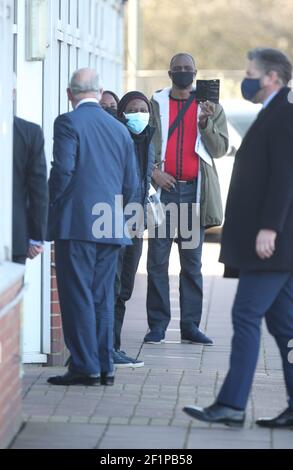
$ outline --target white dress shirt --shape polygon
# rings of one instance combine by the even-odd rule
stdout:
[[[99,104],[99,101],[97,99],[93,98],[85,98],[78,102],[79,103],[75,106],[75,110],[81,105],[85,103],[94,103]]]
[[[274,92],[263,102],[263,106],[262,109],[265,109],[272,100],[278,93],[280,91],[276,91]]]

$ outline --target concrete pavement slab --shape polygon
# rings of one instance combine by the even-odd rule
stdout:
[[[114,387],[55,387],[47,384],[47,377],[64,373],[66,369],[34,366],[26,366],[23,389],[25,418],[28,422],[13,444],[13,448],[125,448],[169,449],[174,448],[243,448],[293,448],[293,431],[269,431],[257,427],[254,422],[257,417],[265,415],[277,415],[286,405],[286,396],[280,358],[275,344],[264,325],[259,361],[252,392],[247,409],[247,417],[244,429],[236,430],[220,426],[214,426],[193,420],[182,412],[183,406],[195,403],[199,406],[207,406],[213,402],[226,374],[229,359],[232,333],[231,312],[237,281],[220,278],[223,268],[216,262],[219,250],[218,245],[205,244],[203,252],[204,292],[204,303],[201,327],[215,342],[213,348],[180,343],[180,314],[178,298],[178,254],[172,250],[170,269],[170,288],[172,300],[172,318],[166,335],[167,343],[159,345],[143,345],[143,337],[148,330],[145,301],[147,279],[145,270],[146,250],[145,246],[132,299],[128,302],[122,338],[122,347],[128,355],[144,360],[146,366],[136,369],[117,369]]]

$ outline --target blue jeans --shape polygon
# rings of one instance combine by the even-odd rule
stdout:
[[[218,402],[223,404],[245,410],[251,388],[259,353],[262,319],[265,317],[269,332],[273,335],[277,343],[282,359],[284,375],[288,397],[289,405],[293,410],[293,364],[289,362],[289,356],[288,342],[293,339],[293,273],[268,273],[241,273],[232,313],[234,332],[230,362],[230,368],[218,397]]]
[[[180,325],[181,333],[186,334],[198,329],[201,320],[202,312],[203,284],[201,269],[201,264],[202,248],[204,236],[204,228],[200,227],[200,242],[198,247],[190,249],[184,247],[183,242],[187,240],[182,234],[180,224],[173,228],[177,228],[177,239],[176,235],[170,226],[170,219],[167,215],[166,222],[167,236],[164,238],[158,238],[157,233],[155,238],[149,238],[148,245],[148,254],[147,265],[148,275],[147,298],[147,314],[149,329],[164,332],[167,328],[171,318],[170,300],[169,291],[169,277],[168,272],[170,252],[175,237],[178,246],[181,269],[179,282],[180,304]],[[170,203],[175,203],[179,211],[180,203],[188,203],[188,214],[190,223],[192,212],[192,205],[196,200],[196,179],[193,184],[177,183],[174,189],[169,192],[162,190],[161,201],[166,205]]]

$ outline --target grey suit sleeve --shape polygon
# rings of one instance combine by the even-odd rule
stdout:
[[[70,118],[66,115],[61,115],[55,120],[54,127],[54,137],[53,160],[49,183],[50,193],[50,203],[54,203],[64,192],[69,185],[76,168],[78,152],[78,137],[76,132],[72,125]]]
[[[137,188],[138,182],[138,178],[136,166],[136,157],[134,144],[130,136],[126,146],[126,153],[127,151],[126,159],[126,163],[124,175],[123,188],[122,192],[123,194],[124,206],[133,201]]]

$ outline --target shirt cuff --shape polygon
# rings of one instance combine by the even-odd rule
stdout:
[[[29,242],[30,245],[35,246],[43,246],[44,244],[44,242],[42,241],[38,241],[30,239]]]

